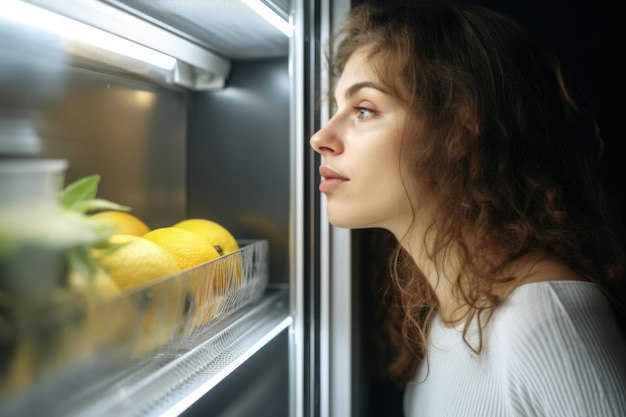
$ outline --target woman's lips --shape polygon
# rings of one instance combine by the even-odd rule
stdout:
[[[319,172],[322,177],[322,180],[319,186],[320,192],[325,193],[329,192],[335,189],[344,183],[349,181],[349,179],[328,166],[323,165],[319,167]]]

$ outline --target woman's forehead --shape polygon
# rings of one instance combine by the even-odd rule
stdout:
[[[379,89],[389,94],[389,88],[387,88],[388,83],[383,82],[383,77],[378,73],[379,69],[378,57],[371,56],[369,48],[359,48],[352,53],[346,62],[340,75],[339,79],[336,84],[336,93],[343,93],[342,91],[348,88],[352,84],[356,82],[368,82],[374,85]]]
[[[407,79],[405,74],[415,74],[418,69],[418,65],[409,58],[397,55],[398,50],[381,48],[370,44],[370,45],[359,47],[349,57],[344,67],[344,72],[348,65],[358,65],[362,67],[363,71],[367,78],[375,82],[388,94],[407,104],[412,101],[411,98],[414,94],[415,80]]]

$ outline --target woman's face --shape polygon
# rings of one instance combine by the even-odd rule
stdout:
[[[413,217],[411,208],[401,176],[401,144],[407,112],[402,103],[388,93],[373,73],[363,50],[357,50],[349,59],[335,89],[336,112],[324,127],[310,138],[310,146],[323,157],[320,174],[323,178],[318,189],[327,196],[327,212],[330,222],[337,227],[356,228],[383,227],[397,234],[405,232]],[[405,181],[406,185],[410,190],[411,185]]]

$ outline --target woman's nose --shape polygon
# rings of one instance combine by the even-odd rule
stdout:
[[[336,154],[342,152],[343,148],[342,142],[338,137],[332,126],[332,123],[329,122],[314,134],[310,139],[310,145],[313,149],[315,151],[323,155],[332,154]]]

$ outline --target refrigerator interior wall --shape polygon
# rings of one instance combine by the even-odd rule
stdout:
[[[169,225],[186,217],[186,153],[187,144],[186,135],[187,93],[181,90],[164,88],[157,85],[92,70],[69,68],[65,74],[65,87],[62,94],[42,108],[36,121],[38,137],[41,141],[41,149],[37,156],[43,158],[58,158],[67,159],[66,184],[88,175],[99,174],[101,178],[97,196],[131,207],[132,213],[144,220],[152,229]]]
[[[188,212],[191,217],[195,216],[219,219],[234,235],[255,239],[268,239],[270,243],[270,266],[271,282],[287,284],[289,277],[289,255],[290,183],[289,92],[290,82],[287,58],[273,58],[261,60],[234,61],[226,88],[216,91],[191,93],[189,97],[188,140]]]

